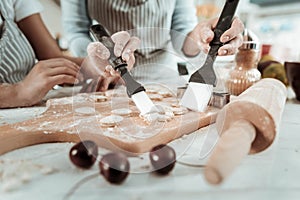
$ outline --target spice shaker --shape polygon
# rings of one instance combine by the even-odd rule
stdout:
[[[238,95],[240,94],[252,85],[261,79],[261,73],[258,71],[257,66],[260,56],[260,46],[258,42],[256,41],[244,41],[242,45],[238,50],[235,57],[235,65],[234,69],[230,72],[229,77],[226,82],[227,91],[232,95]]]

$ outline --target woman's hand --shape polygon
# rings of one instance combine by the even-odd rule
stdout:
[[[39,61],[25,78],[24,80],[18,83],[18,97],[24,99],[24,105],[33,105],[39,102],[55,85],[67,83],[65,84],[77,84],[82,79],[82,75],[78,72],[80,72],[80,67],[76,64],[66,59],[60,58],[56,59],[52,59],[41,61]]]
[[[115,56],[118,57],[122,57],[123,60],[126,61],[128,65],[128,69],[131,70],[135,62],[134,51],[139,47],[140,43],[140,39],[136,37],[131,37],[128,32],[124,31],[121,31],[116,33],[111,36],[112,41],[115,43],[114,52]],[[109,65],[108,60],[110,56],[110,52],[109,51],[102,43],[98,42],[92,42],[87,48],[87,52],[89,57],[94,58],[100,68],[101,66],[103,71],[103,67],[105,67]]]
[[[87,50],[88,56],[83,64],[82,68],[82,72],[86,80],[87,79],[92,79],[92,81],[83,87],[82,91],[86,92],[105,91],[109,88],[110,85],[115,85],[120,79],[120,75],[113,68],[108,61],[110,54],[109,50],[100,42],[93,42],[88,45]],[[114,51],[115,56],[120,57],[127,62],[128,66],[128,70],[132,69],[135,62],[134,51],[139,47],[140,43],[140,39],[136,37],[131,37],[128,32],[124,31],[114,33],[111,38],[115,44]]]
[[[198,54],[202,49],[206,54],[209,50],[209,43],[214,39],[214,34],[213,30],[216,26],[219,18],[215,18],[210,20],[204,21],[198,24],[194,29],[188,36],[185,41],[183,48],[184,53],[189,56],[194,56]],[[222,56],[235,54],[237,50],[241,45],[243,41],[243,39],[241,34],[244,30],[244,26],[240,19],[234,18],[231,26],[228,30],[223,33],[220,39],[221,43],[227,43],[218,49],[218,55]]]

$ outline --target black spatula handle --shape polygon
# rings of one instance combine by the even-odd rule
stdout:
[[[108,32],[102,25],[98,24],[94,25],[93,24],[90,28],[90,32],[92,37],[94,40],[94,41],[98,41],[100,42],[109,50],[110,54],[109,61],[112,66],[115,70],[120,67],[124,65],[128,66],[127,65],[126,62],[120,57],[116,57],[114,53],[114,47],[115,45],[111,38],[109,33]]]
[[[211,41],[210,46],[217,45],[221,46],[224,44],[220,42],[221,35],[225,32],[225,31],[229,29],[232,23],[233,18],[239,2],[239,0],[226,0],[226,2],[224,6],[222,11],[215,29],[214,28],[214,33],[215,35],[213,40]]]
[[[135,94],[142,91],[145,91],[145,88],[139,83],[135,80],[133,78],[127,68],[127,63],[121,58],[123,57],[116,57],[114,53],[114,47],[115,45],[110,36],[110,35],[106,29],[100,24],[95,24],[97,25],[92,25],[90,28],[90,32],[93,39],[100,42],[108,49],[110,53],[109,62],[114,69],[119,72],[122,78],[125,82],[126,87],[128,96],[130,97]]]

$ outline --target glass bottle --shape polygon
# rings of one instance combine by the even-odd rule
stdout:
[[[261,73],[258,71],[257,66],[260,56],[259,46],[258,42],[254,41],[245,41],[242,45],[238,50],[235,57],[235,65],[234,69],[230,72],[229,77],[226,82],[227,91],[232,95],[238,95],[240,94],[252,85],[261,79]]]

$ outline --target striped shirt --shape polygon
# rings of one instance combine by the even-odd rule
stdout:
[[[118,31],[126,30],[133,36],[138,36],[142,41],[141,46],[136,52],[136,66],[132,72],[137,79],[145,79],[149,78],[153,80],[161,79],[163,74],[172,78],[177,75],[176,66],[176,56],[180,56],[180,52],[173,51],[175,49],[180,50],[186,34],[193,30],[197,22],[193,0],[100,0],[88,0],[84,1],[80,0],[62,0],[63,18],[63,25],[67,37],[70,43],[70,49],[75,56],[86,56],[86,46],[91,42],[88,31],[93,22],[100,23],[106,27],[112,34]]]
[[[24,78],[29,72],[35,63],[35,55],[33,50],[30,44],[24,35],[18,27],[16,23],[24,18],[40,11],[42,7],[36,1],[14,0],[7,0],[3,1],[0,1],[1,25],[2,25],[0,43],[0,83],[16,83],[24,79]]]

